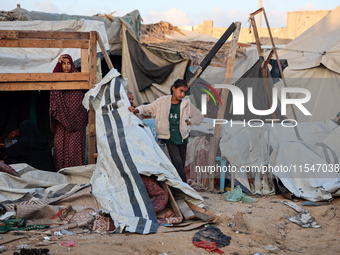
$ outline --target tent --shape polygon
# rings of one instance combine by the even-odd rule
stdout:
[[[311,94],[311,99],[304,105],[312,115],[306,117],[301,111],[296,108],[295,109],[297,115],[298,121],[321,121],[329,119],[334,119],[337,114],[340,110],[340,102],[338,98],[340,94],[340,62],[339,58],[340,50],[340,35],[338,31],[340,30],[340,5],[333,10],[326,16],[295,39],[286,45],[286,47],[279,51],[279,58],[288,60],[288,66],[284,71],[284,75],[286,79],[288,87],[301,87],[309,90]],[[287,113],[288,118],[292,118],[292,112],[288,106]],[[292,94],[291,98],[298,98],[302,96],[301,94]],[[274,86],[283,87],[282,81]]]
[[[122,75],[129,80],[127,89],[134,93],[136,103],[152,102],[159,97],[170,93],[170,87],[176,79],[183,78],[186,68],[187,60],[175,53],[168,52],[164,55],[164,50],[158,49],[151,50],[140,43],[141,31],[141,18],[137,10],[122,17],[80,16],[74,15],[48,13],[29,11],[21,8],[17,8],[11,11],[14,21],[8,21],[0,22],[0,29],[23,30],[50,30],[73,31],[98,31],[107,49],[111,53],[110,58],[115,68],[121,71]],[[0,73],[31,72],[51,72],[55,65],[60,54],[69,54],[73,57],[75,64],[79,63],[80,51],[69,49],[60,50],[56,49],[26,49],[10,50],[3,47],[0,52]],[[3,118],[4,126],[0,126],[0,137],[4,137],[11,131],[17,128],[22,120],[30,118],[30,108],[37,108],[31,104],[36,101],[40,109],[48,109],[49,97],[48,91],[41,92],[0,92],[7,101],[2,100],[2,109],[9,108],[13,112],[0,113]],[[109,71],[106,63],[103,59],[98,72],[97,81]],[[41,122],[48,123],[48,111],[40,114]],[[42,131],[47,137],[52,138],[47,125]],[[20,98],[21,105],[14,104],[16,98]],[[36,99],[32,99],[32,93]],[[102,57],[100,53],[97,57]]]
[[[8,211],[4,217],[42,218],[49,219],[57,213],[67,205],[80,206],[84,209],[88,207],[109,214],[115,225],[115,231],[120,233],[126,231],[144,234],[157,232],[159,224],[149,193],[145,186],[140,175],[156,177],[158,181],[163,182],[173,188],[177,198],[182,198],[195,204],[200,204],[204,199],[192,188],[188,184],[183,182],[172,164],[155,141],[150,129],[145,126],[141,120],[128,110],[129,101],[123,86],[126,82],[116,69],[112,69],[102,80],[86,93],[83,102],[84,107],[89,108],[90,103],[96,112],[98,159],[96,164],[61,169],[58,173],[42,171],[31,167],[26,164],[15,164],[11,165],[20,176],[14,176],[0,168],[0,202]],[[173,217],[164,220],[173,221]]]

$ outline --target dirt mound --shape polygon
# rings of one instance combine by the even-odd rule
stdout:
[[[187,41],[183,40],[176,40],[170,39],[165,35],[170,35],[178,33],[185,37],[186,35],[179,29],[171,24],[167,22],[162,21],[158,23],[146,25],[142,25],[142,43],[147,44],[148,46],[160,48],[165,49],[169,49],[175,51],[183,57],[191,60],[191,65],[194,66],[198,65],[214,46],[215,42],[204,41],[198,40],[200,39]],[[219,66],[224,66],[224,60],[229,51],[230,47],[228,43],[225,43],[220,49],[212,60],[212,65]],[[244,48],[238,47],[236,56],[246,59],[246,53]]]

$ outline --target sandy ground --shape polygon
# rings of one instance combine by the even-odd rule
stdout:
[[[205,205],[209,207],[210,211],[221,217],[215,225],[225,234],[232,238],[229,246],[221,248],[224,254],[243,255],[258,253],[266,254],[340,254],[340,242],[339,232],[340,214],[337,210],[340,206],[340,198],[336,198],[329,205],[313,206],[302,206],[305,210],[309,211],[321,228],[304,228],[287,220],[286,216],[293,216],[296,212],[289,206],[277,203],[273,203],[270,201],[289,201],[279,195],[266,197],[255,198],[257,202],[250,204],[246,204],[238,202],[226,202],[223,194],[207,192],[199,192],[205,198]],[[17,238],[21,239],[2,244],[7,251],[2,254],[12,254],[23,246],[29,248],[46,248],[50,250],[49,254],[80,254],[84,255],[95,254],[152,254],[156,255],[165,254],[209,254],[209,252],[192,244],[192,236],[200,229],[182,232],[159,233],[147,235],[143,235],[127,233],[119,234],[82,234],[67,236],[50,236],[51,240],[46,243],[42,241],[43,235],[31,234],[23,236],[14,235],[10,232],[1,236],[1,243]],[[243,216],[244,222],[243,231],[239,232],[232,228],[234,217],[239,211]],[[77,246],[68,248],[57,243],[73,240]],[[299,200],[295,203],[299,205],[305,200]]]

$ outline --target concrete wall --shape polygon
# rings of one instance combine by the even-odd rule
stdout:
[[[319,10],[317,11],[306,11],[288,12],[287,15],[287,37],[293,39],[300,35],[301,34],[320,20],[328,14],[331,10]]]
[[[317,11],[305,11],[287,12],[287,28],[271,28],[271,32],[273,37],[279,39],[294,39],[305,31],[324,17],[331,11],[329,10],[321,10]],[[191,28],[191,30],[199,33],[209,35],[216,38],[220,38],[226,30],[228,28],[213,27],[213,20],[205,20],[203,24],[199,24],[199,25]],[[239,42],[244,43],[254,43],[255,41],[253,30],[251,28],[251,33],[249,33],[249,28],[241,28],[239,38]],[[269,37],[268,29],[263,21],[262,24],[262,28],[258,28],[259,37]],[[179,27],[183,29],[189,29],[186,27]],[[270,19],[269,22],[270,25]]]

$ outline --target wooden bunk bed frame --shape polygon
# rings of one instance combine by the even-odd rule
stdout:
[[[81,51],[81,72],[77,73],[0,73],[0,91],[21,91],[44,90],[90,90],[97,82],[97,71],[96,67],[97,59],[97,41],[100,47],[109,68],[111,70],[113,66],[98,32],[94,31],[86,32],[45,31],[15,30],[0,30],[0,47],[33,48],[79,48]],[[95,135],[95,114],[91,105],[90,107],[88,122],[88,164],[95,163],[96,154]]]

